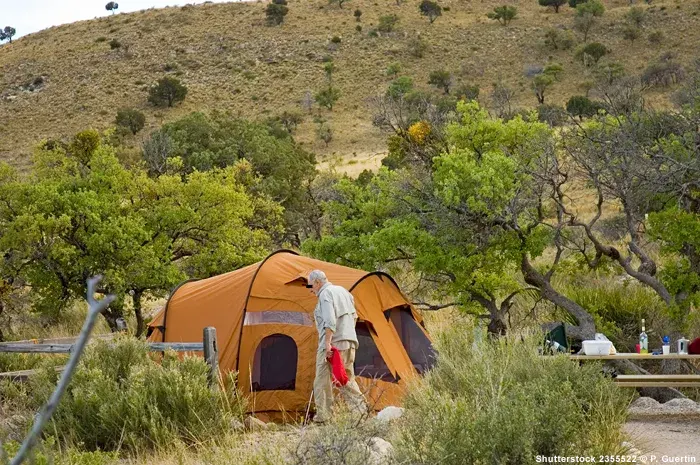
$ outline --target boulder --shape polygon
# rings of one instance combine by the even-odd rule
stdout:
[[[250,431],[256,431],[265,430],[269,428],[268,424],[252,416],[247,416],[244,421],[245,428]]]
[[[393,406],[388,406],[379,412],[376,417],[378,421],[388,422],[400,418],[404,412],[404,408]]]

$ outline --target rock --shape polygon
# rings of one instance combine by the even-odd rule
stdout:
[[[641,408],[645,409],[654,408],[659,408],[661,404],[653,398],[649,397],[640,397],[633,402],[630,406],[630,408],[636,408],[634,409]]]
[[[364,446],[369,453],[369,458],[368,465],[384,465],[391,462],[391,458],[393,455],[393,447],[391,443],[379,437],[374,437],[370,439],[369,444]]]
[[[244,421],[245,428],[250,431],[256,431],[265,430],[269,428],[268,424],[252,416],[247,416]]]
[[[388,406],[379,412],[376,416],[377,420],[387,422],[400,418],[404,412],[404,408],[393,406]]]
[[[665,414],[696,414],[700,413],[700,406],[695,402],[690,399],[684,398],[676,398],[678,399],[673,399],[661,405],[661,411]]]

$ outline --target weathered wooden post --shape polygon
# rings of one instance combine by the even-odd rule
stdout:
[[[208,378],[209,386],[214,388],[218,387],[218,347],[216,335],[216,327],[206,327],[203,331],[203,343],[204,357],[206,362],[209,366],[209,373]]]

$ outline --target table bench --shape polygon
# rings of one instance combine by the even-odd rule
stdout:
[[[621,387],[691,387],[700,388],[700,375],[670,374],[644,374],[640,375],[617,375],[615,382]],[[700,355],[692,354],[678,354],[676,353],[665,355],[640,354],[636,353],[619,353],[614,355],[606,355],[602,356],[594,355],[569,355],[570,359],[579,361],[594,360],[646,360],[650,359],[655,360],[700,360]]]

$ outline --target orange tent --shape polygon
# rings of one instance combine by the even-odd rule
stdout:
[[[433,351],[421,318],[389,275],[379,272],[370,273],[301,256],[291,251],[283,250],[274,253],[262,261],[228,273],[202,280],[186,282],[175,289],[164,308],[149,325],[149,340],[153,342],[192,342],[201,340],[204,327],[216,327],[221,370],[238,370],[239,389],[251,396],[250,410],[256,412],[305,411],[310,398],[315,371],[315,356],[319,340],[312,315],[318,298],[306,287],[306,278],[313,269],[323,270],[332,283],[346,288],[354,295],[358,315],[357,332],[360,345],[356,353],[355,372],[370,404],[376,409],[398,402],[405,381],[429,368],[433,359]]]

